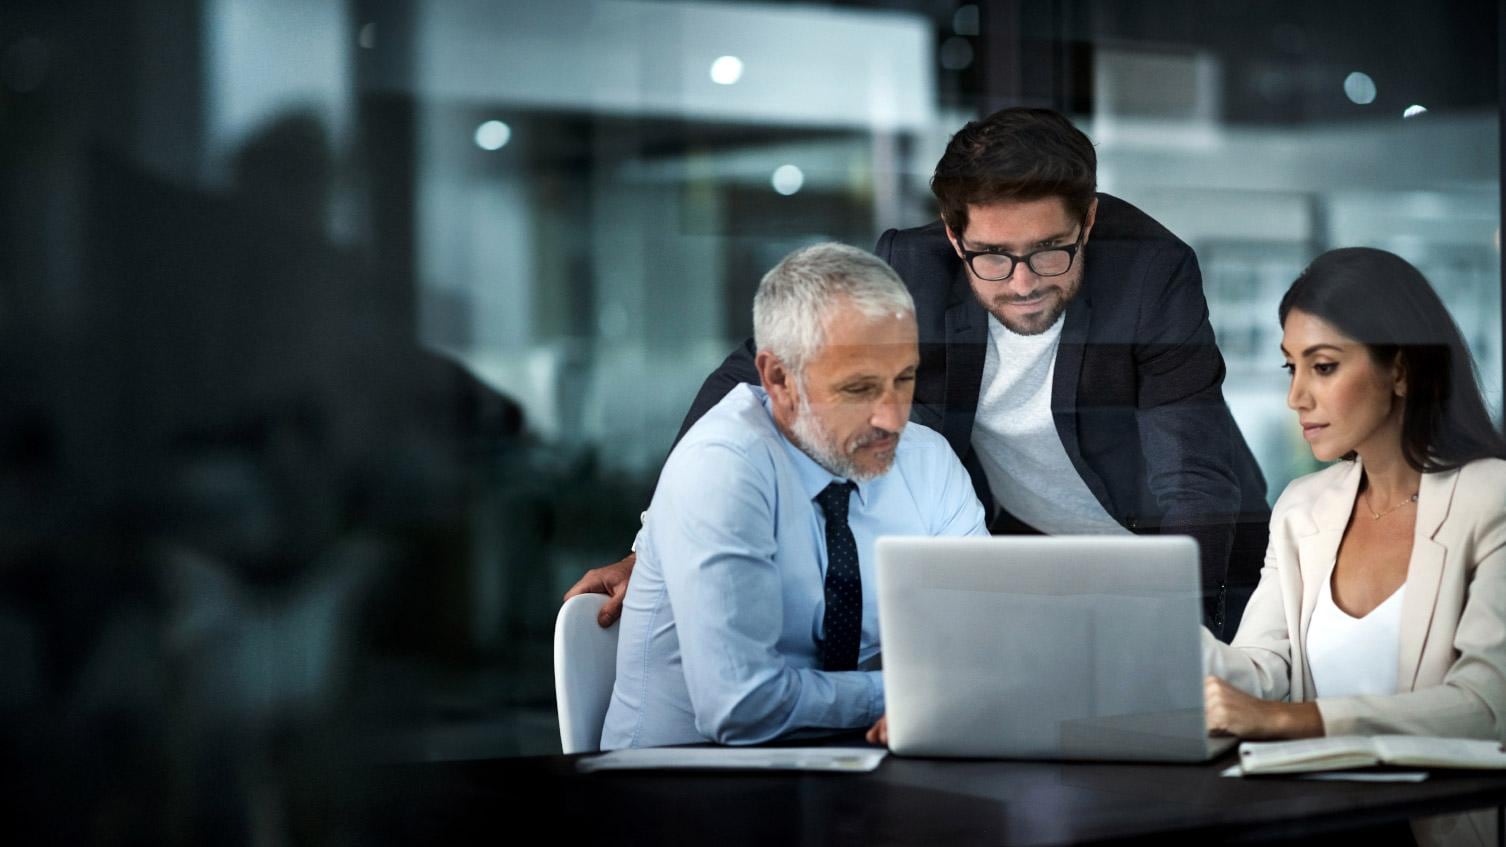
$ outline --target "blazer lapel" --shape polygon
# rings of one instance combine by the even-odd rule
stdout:
[[[1063,326],[1059,343],[1053,378],[1051,405],[1058,429],[1070,452],[1077,453],[1076,407],[1077,387],[1082,367],[1086,340],[1091,322],[1091,305],[1083,294],[1069,303],[1063,318]]]
[[[1066,453],[1079,475],[1107,510],[1111,501],[1106,487],[1096,472],[1087,465],[1081,453],[1077,424],[1078,420],[1076,405],[1079,384],[1092,318],[1091,298],[1088,293],[1088,284],[1086,278],[1079,295],[1069,303],[1062,319],[1063,325],[1055,361],[1050,400],[1054,424]]]
[[[1406,577],[1399,642],[1398,689],[1404,691],[1413,690],[1434,615],[1447,557],[1447,548],[1435,539],[1450,512],[1458,470],[1440,473],[1422,474],[1419,492],[1417,518],[1412,551]]]
[[[1301,643],[1306,644],[1309,626],[1321,587],[1331,579],[1343,534],[1352,514],[1363,470],[1360,462],[1355,460],[1352,467],[1331,487],[1319,495],[1309,513],[1313,524],[1298,537],[1300,570],[1302,581],[1300,628]],[[1312,690],[1305,662],[1303,672],[1308,691]]]
[[[973,295],[963,266],[959,263],[949,298],[945,318],[946,342],[946,387],[944,398],[942,433],[958,456],[966,456],[970,447],[971,431],[979,399],[988,338],[986,313]]]

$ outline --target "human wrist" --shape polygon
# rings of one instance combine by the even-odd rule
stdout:
[[[1276,737],[1293,739],[1317,737],[1324,735],[1321,716],[1315,704],[1310,702],[1281,703],[1276,711],[1274,725]]]

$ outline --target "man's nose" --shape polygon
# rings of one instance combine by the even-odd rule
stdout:
[[[908,418],[909,410],[909,402],[901,391],[891,387],[876,405],[870,417],[870,425],[891,432],[897,432],[903,427]]]
[[[1028,262],[1021,260],[1016,262],[1011,274],[1003,281],[1013,295],[1022,296],[1035,292],[1039,286],[1039,277],[1030,267]]]

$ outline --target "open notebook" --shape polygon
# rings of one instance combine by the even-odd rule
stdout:
[[[1243,775],[1295,773],[1363,768],[1381,765],[1422,768],[1506,769],[1506,750],[1496,741],[1420,736],[1382,735],[1378,736],[1341,736],[1282,742],[1247,742],[1240,745],[1240,769]]]

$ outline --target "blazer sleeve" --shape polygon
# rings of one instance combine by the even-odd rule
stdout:
[[[1296,579],[1296,559],[1282,560],[1288,537],[1286,533],[1275,529],[1275,520],[1258,584],[1246,608],[1236,635],[1230,644],[1221,643],[1207,629],[1203,629],[1203,649],[1206,672],[1224,679],[1237,688],[1261,699],[1284,700],[1290,696],[1293,667],[1293,652],[1290,634],[1288,599],[1301,597],[1300,580]]]
[[[1464,605],[1453,639],[1456,658],[1440,684],[1394,695],[1348,697],[1316,700],[1327,735],[1409,734],[1506,740],[1506,509],[1499,508],[1500,494],[1482,498],[1497,503],[1497,508],[1485,517],[1475,535],[1472,567]]]
[[[754,340],[750,338],[731,352],[720,366],[707,377],[695,398],[674,440],[677,445],[693,424],[724,398],[731,389],[742,383],[758,385],[760,380],[755,363],[756,348]]]
[[[1234,445],[1239,437],[1222,395],[1225,364],[1215,342],[1195,254],[1179,242],[1158,252],[1148,267],[1137,332],[1136,362],[1139,381],[1136,412],[1149,489],[1161,515],[1161,533],[1192,535],[1200,545],[1204,591],[1212,597],[1225,585],[1236,525],[1241,509],[1241,492],[1235,469]]]

